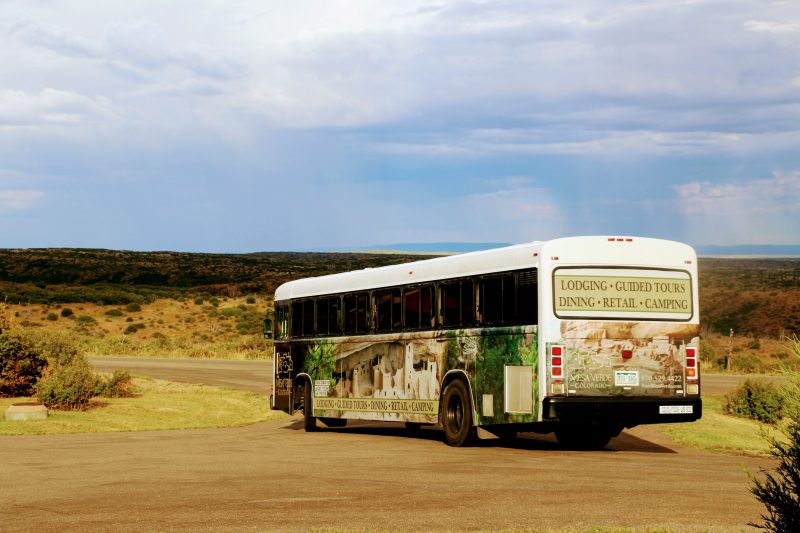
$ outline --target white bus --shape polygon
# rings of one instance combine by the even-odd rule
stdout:
[[[348,420],[403,421],[411,429],[430,424],[442,425],[445,442],[458,447],[487,432],[509,440],[521,431],[554,432],[560,443],[571,448],[601,448],[623,430],[640,424],[693,421],[701,417],[697,261],[695,251],[686,244],[649,238],[596,236],[564,238],[293,281],[276,289],[274,384],[271,407],[291,413],[303,411],[306,431],[315,430],[318,418],[327,426],[344,426]]]

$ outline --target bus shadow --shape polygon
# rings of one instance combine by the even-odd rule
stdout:
[[[342,434],[372,435],[378,437],[401,437],[411,439],[434,441],[443,441],[443,434],[441,428],[432,426],[427,426],[417,430],[408,429],[403,424],[362,421],[349,421],[347,427],[327,427],[322,424],[318,424],[317,431]],[[553,434],[520,433],[518,437],[510,442],[498,439],[476,439],[472,442],[471,447],[488,448],[492,447],[536,451],[569,451],[557,442]],[[679,453],[672,449],[636,436],[624,431],[617,437],[611,440],[607,447],[599,451],[607,453],[631,451],[658,454],[674,454]],[[304,430],[303,420],[301,419],[286,425],[283,429]]]

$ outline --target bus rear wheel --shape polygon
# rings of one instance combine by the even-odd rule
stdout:
[[[469,443],[474,436],[475,430],[472,424],[472,408],[466,385],[460,380],[454,380],[447,385],[442,396],[442,423],[446,443],[451,446],[459,447]]]
[[[312,390],[310,379],[304,380],[303,395],[304,428],[306,432],[311,432],[316,430],[316,419],[313,415]]]

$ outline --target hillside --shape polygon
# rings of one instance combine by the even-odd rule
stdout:
[[[86,353],[162,354],[167,353],[200,356],[262,357],[267,348],[259,335],[261,318],[271,306],[271,294],[279,284],[297,278],[424,259],[419,254],[313,253],[205,254],[72,249],[33,249],[29,250],[0,250],[0,311],[14,324],[39,330],[64,330],[77,337]],[[725,353],[733,353],[738,367],[760,369],[759,359],[774,366],[785,354],[782,338],[800,332],[800,258],[703,258],[699,259],[701,319],[708,360],[719,366]]]

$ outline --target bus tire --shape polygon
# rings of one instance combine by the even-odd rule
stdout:
[[[310,380],[304,379],[303,396],[304,428],[306,432],[311,432],[317,430],[316,419],[313,415],[312,392],[311,384]]]
[[[337,418],[326,417],[322,418],[321,416],[320,420],[328,427],[345,427],[347,423],[347,419]]]
[[[470,398],[465,383],[461,380],[457,379],[450,382],[445,388],[442,398],[442,424],[444,431],[445,442],[450,446],[459,447],[468,444],[473,438],[475,434],[475,429],[472,424],[472,410]]]

